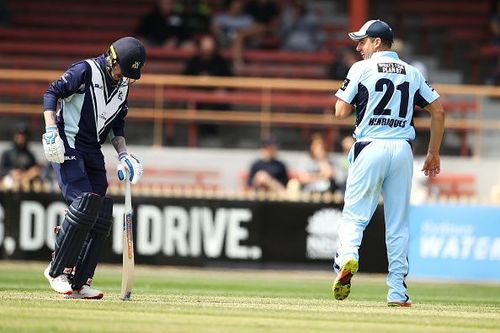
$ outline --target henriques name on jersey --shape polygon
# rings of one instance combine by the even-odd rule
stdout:
[[[395,127],[399,127],[404,128],[406,125],[407,121],[405,120],[394,119],[390,118],[373,117],[369,119],[369,121],[368,125],[371,126],[388,126],[393,128]]]

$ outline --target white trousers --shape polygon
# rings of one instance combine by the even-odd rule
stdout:
[[[339,243],[334,267],[337,272],[344,262],[350,258],[359,259],[358,250],[361,244],[363,233],[371,218],[377,206],[381,193],[384,200],[384,211],[386,234],[387,255],[389,264],[387,280],[388,290],[387,301],[407,301],[405,278],[408,273],[408,261],[407,257],[409,237],[409,204],[413,171],[413,159],[411,145],[405,140],[376,140],[369,142],[355,142],[349,154],[350,167],[347,182],[343,212],[343,218],[339,228]]]

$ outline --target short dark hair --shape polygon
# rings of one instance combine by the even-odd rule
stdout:
[[[393,40],[383,39],[379,37],[366,37],[369,38],[373,41],[374,39],[379,38],[381,39],[381,44],[385,46],[390,49],[390,47],[391,49],[394,42]]]

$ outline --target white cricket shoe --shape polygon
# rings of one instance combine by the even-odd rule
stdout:
[[[49,275],[49,272],[51,267],[51,263],[49,263],[49,264],[44,271],[44,275],[48,281],[52,289],[59,293],[66,294],[71,293],[72,291],[71,284],[68,278],[68,274],[62,274],[54,278]]]
[[[73,290],[72,292],[65,295],[65,298],[70,299],[102,299],[104,295],[105,294],[101,291],[97,289],[93,288],[89,285],[85,284],[81,289],[77,290]]]

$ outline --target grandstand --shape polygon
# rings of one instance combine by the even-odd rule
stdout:
[[[310,5],[318,16],[325,36],[322,50],[314,53],[282,51],[277,43],[266,44],[266,49],[249,48],[244,52],[245,67],[235,67],[235,77],[246,79],[211,80],[199,82],[175,76],[181,73],[184,64],[193,53],[193,49],[149,46],[144,79],[131,90],[130,103],[135,130],[128,134],[132,143],[143,145],[254,149],[260,137],[272,133],[279,137],[282,150],[303,150],[310,134],[316,130],[325,131],[330,138],[346,135],[352,131],[352,121],[331,123],[330,114],[334,101],[333,92],[340,82],[329,81],[328,68],[335,59],[339,49],[353,44],[345,37],[349,27],[349,7],[346,1],[313,0]],[[83,3],[72,1],[7,0],[10,24],[0,27],[0,111],[13,120],[28,120],[33,132],[41,134],[43,125],[37,107],[48,82],[54,79],[72,62],[104,52],[112,41],[124,35],[132,35],[141,17],[149,11],[155,1],[149,0],[100,1],[92,0]],[[488,69],[478,53],[492,55],[496,49],[488,46],[488,30],[486,18],[490,10],[488,0],[472,4],[468,1],[404,2],[385,0],[370,3],[369,14],[394,22],[397,37],[405,41],[405,57],[426,63],[432,84],[482,83]],[[481,88],[465,90],[457,86],[439,86],[450,121],[443,149],[445,155],[464,156],[495,156],[496,147],[489,138],[496,136],[497,103],[495,99],[486,98]],[[205,137],[198,132],[199,124],[217,123],[222,128],[216,137]],[[426,116],[417,111],[418,138],[426,143]],[[199,110],[198,105],[207,103],[229,105],[230,110]],[[225,94],[216,94],[192,87],[205,85],[225,88]],[[10,122],[1,122],[0,139],[9,139]],[[231,61],[234,54],[228,49],[222,49],[223,56]],[[215,12],[220,9],[222,1],[210,0]],[[417,153],[422,153],[425,145],[417,142]]]

